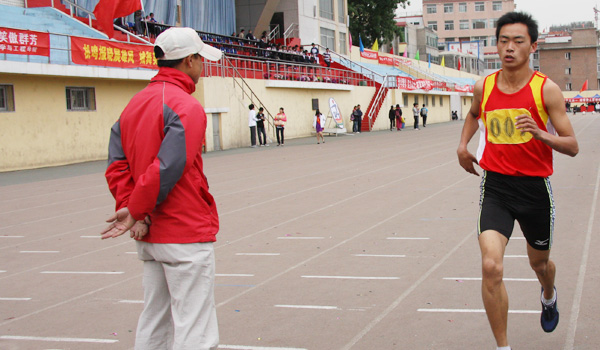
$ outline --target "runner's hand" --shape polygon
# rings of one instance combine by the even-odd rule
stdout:
[[[475,156],[469,152],[466,148],[459,148],[457,151],[458,158],[459,160],[459,164],[469,173],[479,176],[479,174],[476,169],[475,170],[474,164],[478,164],[478,162]]]

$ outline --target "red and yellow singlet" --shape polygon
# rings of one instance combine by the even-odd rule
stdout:
[[[555,132],[544,104],[542,90],[547,78],[544,74],[537,72],[533,74],[528,84],[516,93],[510,94],[503,93],[497,86],[496,81],[499,71],[485,77],[479,117],[480,139],[477,157],[480,166],[485,170],[513,176],[526,176],[549,177],[553,172],[553,153],[551,148],[542,142],[534,139],[530,133],[523,133],[515,127],[515,117],[523,114],[530,115],[536,122],[541,130],[554,134]]]

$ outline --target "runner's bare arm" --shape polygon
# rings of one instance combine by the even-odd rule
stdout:
[[[476,157],[468,151],[467,146],[469,142],[477,131],[479,127],[478,116],[480,111],[481,98],[483,91],[483,80],[479,80],[475,85],[473,94],[474,96],[470,110],[467,114],[461,134],[459,146],[457,152],[459,163],[467,172],[479,176],[479,174],[473,165],[478,163]]]
[[[543,142],[558,152],[571,156],[576,156],[579,150],[577,141],[571,124],[564,107],[564,98],[560,89],[554,82],[548,79],[543,88],[543,93],[546,109],[549,115],[550,120],[558,135],[551,134],[540,129],[537,124],[531,117],[524,115],[516,117],[516,121],[515,126],[523,132],[528,132],[532,134],[534,138]]]

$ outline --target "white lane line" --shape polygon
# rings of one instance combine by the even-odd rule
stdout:
[[[401,278],[397,277],[379,277],[357,276],[323,276],[309,275],[300,276],[303,278],[326,279],[343,279],[364,280],[397,280]]]
[[[506,255],[503,257],[508,258],[528,258],[528,256],[526,255]]]
[[[565,343],[563,350],[572,350],[574,347],[578,318],[580,310],[583,288],[587,267],[589,255],[589,248],[591,244],[592,233],[593,231],[596,208],[598,201],[600,182],[600,166],[599,164],[597,175],[594,194],[590,211],[590,213],[583,251],[581,255],[581,259],[573,302],[570,321]]]
[[[254,274],[215,274],[216,277],[254,277]]]
[[[4,297],[0,297],[0,301],[27,301],[32,299],[30,298],[14,298]]]
[[[55,337],[45,337],[25,336],[21,336],[1,335],[0,339],[13,340],[39,341],[67,342],[72,342],[95,343],[115,343],[119,341],[115,339],[105,339],[83,338],[77,338]]]
[[[416,311],[420,312],[443,313],[485,313],[485,309],[419,309]],[[509,315],[510,314],[541,314],[541,310],[508,310]]]
[[[220,344],[219,346],[218,344],[218,349],[223,349],[244,350],[308,350],[304,348],[279,347],[259,347],[255,346],[235,345],[228,345]]]
[[[28,207],[20,209],[16,209],[11,211],[7,211],[0,213],[0,215],[8,214],[17,212],[28,211],[35,209],[51,206],[53,206],[59,204],[68,203],[76,201],[81,201],[86,200],[90,198],[104,197],[107,195],[105,194],[101,194],[97,195],[92,195],[81,198],[78,198],[67,200],[55,202],[50,203],[42,205]]]
[[[84,236],[80,236],[80,238],[86,238],[99,239],[102,237],[99,235],[82,235]]]
[[[0,273],[4,273],[7,271],[5,270],[0,270]]]
[[[234,255],[239,256],[278,256],[281,254],[279,253],[237,253]]]
[[[277,239],[288,239],[292,240],[296,239],[301,240],[317,240],[324,239],[324,237],[304,237],[286,236],[284,237],[277,237]]]
[[[274,307],[283,308],[307,309],[328,310],[339,310],[341,309],[335,306],[328,306],[308,305],[284,305],[280,304],[278,305],[274,305]]]
[[[16,235],[0,235],[0,238],[23,238],[26,236]]]
[[[46,274],[102,274],[111,275],[124,274],[124,272],[118,271],[108,271],[104,272],[100,271],[42,271],[39,273]]]
[[[103,209],[110,208],[114,209],[114,205],[103,205],[105,206],[96,207],[89,209],[73,212],[72,211],[65,214],[58,215],[50,217],[29,221],[19,223],[6,226],[0,227],[0,230],[2,230],[18,226],[36,223],[44,221],[47,221],[60,218],[67,217],[77,216],[77,214],[81,214],[98,210]]]
[[[446,280],[467,281],[480,281],[483,279],[480,277],[445,277],[442,279]],[[535,278],[504,278],[501,280],[505,281],[526,282],[536,282],[539,280]]]
[[[518,240],[523,240],[526,238],[524,237],[511,237],[511,239]]]
[[[139,253],[135,252],[127,252],[124,254],[133,254],[131,255],[136,254],[136,255]]]
[[[38,254],[53,253],[59,253],[59,251],[20,251],[20,253],[30,253],[35,254],[40,253]]]
[[[121,303],[136,304],[142,304],[145,302],[142,300],[121,300],[117,302]]]
[[[393,255],[375,254],[354,254],[354,256],[361,257],[376,257],[395,258],[403,258],[407,256],[405,255]]]
[[[385,239],[392,240],[428,240],[431,238],[425,237],[388,237]]]

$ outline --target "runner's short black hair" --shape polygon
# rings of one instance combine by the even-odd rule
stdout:
[[[538,23],[534,20],[530,14],[523,12],[508,12],[499,18],[497,23],[496,32],[496,38],[499,42],[499,36],[501,28],[505,25],[510,24],[521,23],[527,26],[529,35],[531,40],[531,44],[537,42],[538,36]]]

